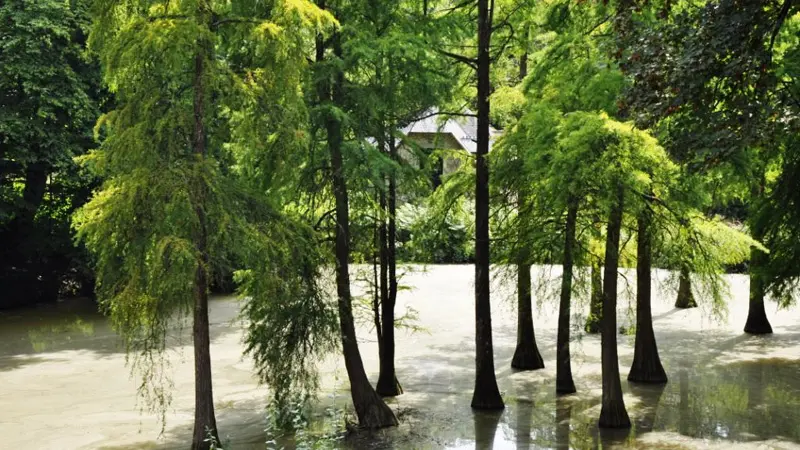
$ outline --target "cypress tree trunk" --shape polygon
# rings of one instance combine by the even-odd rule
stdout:
[[[637,220],[638,227],[637,236],[637,303],[635,349],[633,361],[628,377],[628,381],[650,383],[667,383],[667,377],[660,360],[654,334],[651,309],[651,249],[650,224],[651,218],[649,212],[645,210],[639,216]]]
[[[373,294],[372,296],[373,320],[374,327],[375,326],[379,352],[379,358],[381,358],[383,353],[382,349],[383,345],[381,321],[380,306],[381,303],[379,289],[380,284],[379,271],[379,257],[377,254],[373,259]],[[378,241],[377,237],[378,231],[376,226],[375,235],[376,246]]]
[[[600,332],[600,322],[602,315],[603,296],[602,287],[602,275],[600,261],[593,259],[591,266],[590,281],[591,285],[590,304],[590,313],[588,317],[584,328],[587,333],[594,334]]]
[[[387,198],[388,214],[387,244],[386,249],[388,272],[388,288],[387,297],[382,303],[382,353],[380,359],[380,371],[376,389],[379,394],[385,397],[396,396],[402,394],[403,390],[396,377],[395,364],[395,345],[394,310],[396,303],[397,291],[396,258],[396,177],[393,170],[389,176],[389,186]],[[391,135],[389,145],[390,158],[397,160],[396,147],[393,134]]]
[[[198,196],[194,200],[194,206],[200,228],[195,238],[195,246],[201,259],[196,270],[194,292],[193,325],[193,338],[195,373],[195,417],[192,444],[192,450],[204,450],[210,448],[211,442],[206,442],[207,433],[219,443],[213,400],[208,307],[208,277],[209,257],[207,245],[207,219],[204,206],[206,191],[205,182],[200,174],[195,181]],[[206,158],[206,144],[204,120],[205,112],[204,102],[205,98],[204,71],[205,54],[199,52],[195,57],[193,84],[194,93],[193,97],[194,127],[192,139],[193,151],[197,158],[198,165]]]
[[[532,310],[531,285],[531,274],[530,276],[531,265],[524,263],[518,263],[517,268],[518,313],[517,336],[517,345],[511,363],[512,368],[520,370],[535,370],[544,368],[544,364],[536,343],[533,323]]]
[[[573,270],[573,257],[576,235],[576,225],[578,209],[578,198],[569,198],[565,234],[563,269],[558,323],[557,342],[557,369],[556,392],[560,394],[567,394],[576,392],[571,370],[570,342],[570,317]]]
[[[367,377],[359,351],[352,311],[352,298],[350,290],[349,267],[350,248],[349,243],[349,213],[348,196],[343,165],[342,147],[343,137],[339,118],[329,116],[326,120],[327,138],[331,161],[331,169],[332,187],[335,199],[336,230],[335,234],[336,276],[339,316],[341,332],[342,348],[351,389],[351,395],[360,426],[368,428],[379,428],[398,425],[394,414],[373,388]],[[336,75],[331,91],[330,98],[334,104],[341,104],[341,91],[344,79],[343,73],[339,71]],[[341,58],[341,45],[339,36],[336,32],[332,37],[335,56]],[[318,46],[322,45],[321,39],[317,39]],[[328,90],[323,87],[320,92],[324,93]],[[322,53],[318,49],[318,56]]]
[[[691,282],[689,268],[681,268],[679,275],[679,284],[678,293],[675,305],[676,308],[691,308],[698,307],[691,289]]]
[[[615,202],[612,206],[609,216],[605,254],[603,293],[604,297],[601,326],[601,342],[602,388],[602,405],[599,423],[600,428],[628,428],[631,424],[624,403],[619,372],[617,344],[616,308],[617,300],[617,283],[619,256],[619,245],[621,228],[623,216],[624,188],[619,184],[615,197]]]
[[[478,0],[478,33],[477,84],[478,119],[476,161],[476,259],[475,270],[476,350],[476,373],[475,386],[471,406],[478,409],[502,409],[504,404],[497,385],[494,367],[490,300],[489,215],[489,173],[486,158],[489,146],[489,106],[490,84],[489,76],[490,60],[489,51],[491,32],[491,19],[489,15],[489,0]]]
[[[750,334],[768,334],[772,333],[772,329],[767,317],[764,304],[765,290],[764,281],[760,272],[767,263],[769,258],[767,254],[753,247],[751,250],[750,267],[749,271],[750,277],[749,300],[749,307],[747,320],[743,331]],[[764,194],[766,181],[762,177],[752,190],[752,202],[760,201]],[[757,221],[751,220],[751,232],[754,239],[760,242],[764,241],[764,230]]]
[[[773,332],[766,314],[764,300],[765,292],[763,279],[759,271],[761,267],[765,264],[768,257],[765,253],[757,249],[753,248],[751,252],[750,277],[749,298],[749,307],[747,320],[743,331],[750,334],[769,334]],[[756,237],[754,231],[754,238],[760,240],[763,236]]]

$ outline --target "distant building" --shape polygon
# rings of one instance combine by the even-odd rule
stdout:
[[[411,141],[416,146],[429,152],[438,149],[463,150],[475,155],[477,148],[477,118],[472,116],[460,116],[449,114],[440,114],[435,108],[422,115],[420,119],[411,123],[400,130],[406,137],[403,141]],[[458,169],[460,161],[454,158],[438,158],[438,162],[434,162],[432,177],[434,187],[438,187],[441,182],[441,177]],[[411,149],[401,144],[398,150],[401,156],[408,161],[420,166],[418,159]],[[490,126],[490,139],[489,148],[490,152],[496,137],[502,133]],[[465,114],[472,114],[469,110]]]

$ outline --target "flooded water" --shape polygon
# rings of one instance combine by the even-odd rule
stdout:
[[[469,406],[474,379],[473,268],[466,266],[437,266],[408,275],[403,281],[415,289],[400,292],[398,309],[415,308],[425,333],[398,333],[397,354],[398,377],[407,393],[389,401],[402,421],[399,428],[348,436],[339,445],[344,448],[403,449],[652,448],[759,448],[800,449],[800,309],[778,310],[771,304],[767,309],[775,334],[768,336],[747,336],[741,332],[747,313],[747,277],[730,276],[731,296],[726,319],[713,318],[710,306],[686,310],[674,310],[674,290],[657,280],[654,285],[654,322],[661,358],[670,379],[666,386],[643,386],[624,382],[633,354],[633,336],[620,336],[620,364],[626,403],[633,425],[631,430],[607,432],[596,429],[600,400],[600,336],[582,334],[582,323],[589,306],[583,294],[574,308],[572,354],[577,395],[558,397],[554,395],[556,322],[556,304],[547,288],[536,292],[541,304],[535,314],[536,337],[547,368],[533,372],[515,372],[509,367],[516,340],[512,283],[497,279],[492,293],[496,372],[507,407],[500,413],[474,413]],[[118,339],[91,302],[78,300],[21,311],[0,312],[0,431],[5,449],[117,449],[188,448],[193,408],[193,381],[188,329],[178,327],[169,336],[173,399],[163,431],[157,415],[140,413],[136,395],[137,380],[130,377]],[[267,388],[259,387],[249,359],[241,357],[241,326],[236,320],[239,304],[234,298],[216,298],[211,303],[212,340],[215,398],[220,432],[226,449],[263,449]],[[348,405],[343,364],[334,356],[321,364],[324,375],[321,407]],[[377,376],[377,350],[371,330],[366,326],[358,331],[365,365],[373,381]],[[634,316],[630,303],[623,299],[617,316],[620,326],[630,326]],[[540,274],[557,279],[558,269],[539,270]],[[627,273],[627,283],[636,284],[633,274]]]

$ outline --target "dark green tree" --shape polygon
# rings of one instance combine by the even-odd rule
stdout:
[[[84,153],[93,145],[91,130],[105,97],[100,85],[99,68],[85,49],[89,23],[88,2],[29,1],[15,0],[0,4],[0,23],[4,24],[0,43],[0,132],[0,239],[7,244],[0,251],[0,281],[6,288],[0,308],[38,301],[55,301],[64,279],[91,284],[91,276],[84,275],[86,264],[82,249],[71,242],[69,215],[87,199],[94,180],[85,172],[78,169],[72,158]]]

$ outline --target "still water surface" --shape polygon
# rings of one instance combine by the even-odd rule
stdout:
[[[626,431],[600,432],[595,425],[600,403],[599,337],[581,334],[585,305],[575,306],[572,354],[578,395],[559,397],[554,396],[556,308],[544,290],[535,322],[538,344],[548,368],[533,372],[513,372],[509,366],[516,339],[511,283],[496,279],[493,302],[495,357],[499,384],[507,406],[501,413],[474,413],[469,407],[473,380],[472,267],[449,265],[411,274],[405,280],[416,289],[400,293],[399,308],[414,307],[426,332],[398,334],[397,374],[407,393],[390,401],[403,422],[399,428],[347,437],[338,445],[344,448],[499,449],[555,448],[800,448],[800,311],[767,309],[776,334],[758,337],[741,334],[747,310],[747,277],[731,277],[731,300],[726,319],[712,317],[710,308],[673,310],[674,292],[664,278],[655,284],[654,318],[659,349],[670,380],[666,386],[638,386],[623,381],[632,358],[632,338],[620,335],[620,368],[633,429]],[[186,448],[192,419],[192,373],[188,329],[179,326],[170,334],[170,371],[174,394],[163,432],[157,415],[140,413],[136,395],[139,380],[130,376],[123,349],[108,322],[90,301],[74,300],[20,311],[0,312],[0,430],[9,449]],[[253,377],[250,360],[241,356],[241,324],[237,321],[238,299],[216,298],[211,305],[215,398],[220,430],[227,449],[264,448],[264,408],[268,391]],[[347,405],[343,368],[337,357],[323,363],[323,392],[320,408]],[[366,368],[373,378],[377,375],[377,351],[369,327],[358,330]],[[621,301],[618,322],[624,326],[633,320],[629,303]],[[557,270],[545,269],[539,278],[558,277]]]

